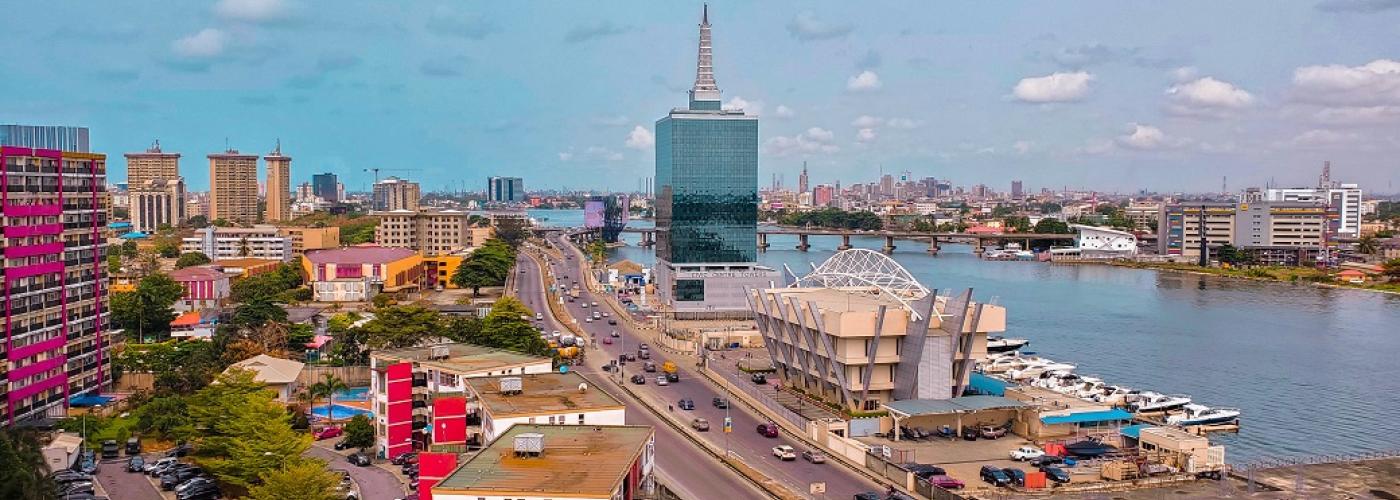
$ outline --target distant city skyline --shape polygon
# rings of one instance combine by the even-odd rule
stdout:
[[[1333,176],[1377,193],[1396,193],[1400,152],[1400,53],[1391,41],[1400,16],[1400,2],[1321,0],[1313,2],[1186,2],[1167,9],[1115,2],[872,6],[840,2],[711,4],[716,29],[716,72],[736,75],[721,82],[726,104],[762,117],[760,177],[796,179],[806,161],[811,185],[878,181],[877,168],[1008,190],[1011,179],[1023,180],[1027,190],[1065,187],[1107,191],[1212,192],[1226,175],[1232,190],[1254,185],[1311,185],[1323,160],[1332,160]],[[631,191],[654,170],[654,110],[672,108],[689,86],[686,63],[673,55],[693,51],[694,4],[633,2],[600,4],[417,3],[395,8],[359,1],[325,5],[293,0],[213,0],[201,2],[107,4],[63,1],[14,5],[12,14],[52,28],[38,45],[23,36],[0,40],[8,73],[47,67],[54,60],[81,71],[47,69],[52,86],[12,79],[0,83],[0,123],[89,127],[92,151],[109,154],[112,183],[127,178],[122,154],[144,151],[157,138],[166,150],[194,160],[227,149],[267,152],[280,137],[286,153],[298,158],[290,183],[310,182],[312,173],[334,172],[350,191],[368,191],[372,168],[411,168],[425,191],[480,187],[480,178],[498,175],[522,176],[532,189],[569,188]],[[189,163],[181,170],[191,191],[208,189],[208,170]],[[146,29],[159,18],[162,30]]]

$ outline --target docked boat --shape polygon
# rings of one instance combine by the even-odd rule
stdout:
[[[989,353],[994,353],[1015,351],[1029,344],[1029,340],[1016,338],[1005,338],[1001,336],[989,336],[987,340],[987,344],[986,348]]]
[[[1142,392],[1125,386],[1110,385],[1103,388],[1101,392],[1089,398],[1091,401],[1116,406],[1125,406],[1138,400],[1141,396]]]
[[[1154,412],[1163,412],[1181,408],[1191,403],[1191,397],[1183,395],[1168,395],[1152,392],[1144,392],[1137,401],[1131,402],[1128,406],[1130,410],[1135,413]]]
[[[1077,368],[1072,364],[1055,362],[1048,360],[1040,360],[1037,362],[1033,362],[1020,369],[1010,370],[1005,374],[1013,380],[1024,380],[1040,376],[1042,373],[1056,371],[1071,371]]]
[[[1094,458],[1117,451],[1116,447],[1101,442],[1093,439],[1090,439],[1070,444],[1065,446],[1066,452],[1077,457],[1084,458]]]
[[[1234,422],[1238,420],[1241,414],[1241,410],[1230,408],[1212,408],[1197,404],[1187,404],[1183,406],[1184,413],[1169,416],[1166,421],[1169,425],[1197,425],[1220,424]]]

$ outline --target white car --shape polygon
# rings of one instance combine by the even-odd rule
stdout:
[[[669,385],[669,381],[667,380],[666,376],[662,375],[656,377],[656,384],[659,386],[665,386]]]
[[[797,456],[795,449],[788,445],[780,445],[772,448],[773,455],[783,461],[795,461]]]
[[[1015,460],[1020,461],[1026,461],[1035,459],[1044,456],[1044,452],[1038,448],[1031,446],[1022,446],[1010,452],[1010,457]]]

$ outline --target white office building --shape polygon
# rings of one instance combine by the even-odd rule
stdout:
[[[1264,201],[1277,201],[1311,203],[1319,203],[1325,205],[1337,218],[1331,229],[1332,233],[1338,236],[1354,238],[1360,237],[1362,214],[1362,191],[1357,184],[1334,184],[1329,187],[1305,188],[1283,188],[1267,189],[1264,193]]]

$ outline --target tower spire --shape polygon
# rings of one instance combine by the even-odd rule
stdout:
[[[708,18],[708,7],[706,3],[702,15],[702,22],[699,27],[699,42],[697,62],[697,73],[694,85],[690,92],[691,102],[691,109],[708,109],[719,110],[718,104],[721,99],[720,92],[715,80],[713,72],[713,58],[711,40],[711,28]],[[696,106],[697,101],[703,102],[700,107]]]

